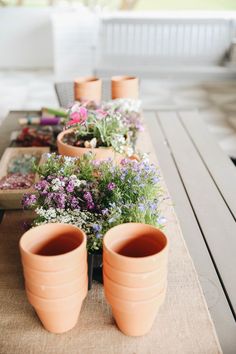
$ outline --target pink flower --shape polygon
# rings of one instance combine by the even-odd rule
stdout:
[[[67,125],[82,124],[84,124],[87,119],[88,115],[87,109],[85,107],[79,106],[76,111],[73,111],[70,115],[71,120],[67,123]]]
[[[108,114],[107,112],[102,109],[97,109],[96,111],[96,115],[98,119],[102,119],[106,117]]]

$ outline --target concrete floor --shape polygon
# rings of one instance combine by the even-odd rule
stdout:
[[[208,128],[216,138],[219,144],[226,154],[230,156],[236,157],[236,83],[232,82],[219,82],[198,84],[187,82],[159,81],[155,80],[141,80],[141,96],[144,108],[167,109],[198,109],[202,116],[205,120]],[[9,110],[24,109],[39,109],[43,106],[49,106],[56,107],[58,104],[54,89],[54,77],[52,71],[0,71],[0,122],[4,118]]]

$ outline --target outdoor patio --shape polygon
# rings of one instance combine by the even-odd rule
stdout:
[[[0,294],[0,354],[107,354],[189,354],[236,353],[236,290],[235,279],[236,257],[236,5],[229,1],[223,5],[217,2],[192,4],[148,1],[116,1],[109,2],[47,1],[43,2],[0,0],[0,74]]]

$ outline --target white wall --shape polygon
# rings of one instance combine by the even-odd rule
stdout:
[[[52,9],[48,8],[13,8],[0,8],[0,68],[13,69],[22,69],[53,68],[53,44],[52,39],[51,16]]]

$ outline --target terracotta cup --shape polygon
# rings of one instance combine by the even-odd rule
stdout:
[[[53,333],[62,333],[66,332],[71,329],[75,326],[78,320],[81,308],[83,301],[86,296],[88,287],[86,283],[83,289],[69,296],[61,298],[51,299],[46,299],[38,296],[32,293],[26,288],[27,297],[31,305],[33,306],[43,325],[47,330]]]
[[[160,230],[153,226],[139,223],[126,223],[114,227],[109,230],[104,237],[103,244],[103,258],[109,265],[117,270],[130,273],[144,273],[156,271],[161,268],[166,269],[168,258],[168,240],[164,233]]]
[[[47,299],[61,298],[69,296],[83,289],[84,285],[87,281],[88,276],[87,271],[86,271],[74,280],[73,281],[64,283],[60,285],[45,285],[44,283],[38,284],[33,281],[29,281],[26,277],[25,285],[28,290],[33,294],[37,294],[37,296]]]
[[[136,336],[143,335],[149,331],[152,325],[158,310],[163,301],[165,295],[167,284],[168,241],[163,232],[150,225],[135,223],[129,223],[115,226],[107,232],[103,241],[103,260],[104,290],[108,301],[112,308],[113,315],[119,328],[123,333]],[[138,314],[131,309],[138,308],[145,321],[142,321]]]
[[[123,300],[134,301],[143,301],[156,297],[160,294],[166,289],[167,283],[167,279],[163,279],[162,281],[158,282],[154,285],[146,287],[140,287],[136,288],[132,287],[128,287],[117,283],[112,280],[108,277],[107,277],[105,271],[103,274],[103,280],[105,288],[108,289],[111,295],[119,297],[119,299]]]
[[[75,100],[82,101],[93,101],[98,104],[100,103],[102,94],[102,80],[94,76],[90,76],[92,77],[81,77],[75,80],[74,83],[74,96]]]
[[[52,223],[32,228],[23,235],[20,240],[20,249],[24,273],[27,294],[29,302],[32,304],[45,328],[50,332],[59,333],[66,331],[74,327],[77,321],[83,301],[87,293],[88,286],[87,265],[86,236],[83,231],[76,227],[68,224]]]
[[[160,307],[163,303],[165,298],[166,292],[165,290],[157,296],[153,298],[147,300],[137,301],[133,301],[123,300],[119,298],[112,295],[105,287],[105,295],[109,303],[112,304],[112,312],[118,327],[125,335],[132,336],[142,336],[146,334],[151,330],[152,326],[157,314]]]
[[[40,285],[43,284],[46,286],[50,286],[53,284],[54,286],[59,285],[63,285],[65,282],[65,280],[70,283],[79,278],[82,274],[87,273],[87,268],[86,257],[87,259],[86,253],[85,255],[81,260],[81,264],[84,264],[84,266],[78,267],[77,265],[73,268],[60,271],[49,272],[41,271],[30,268],[25,265],[24,264],[23,270],[25,279],[30,282]]]
[[[113,279],[113,281],[117,283],[128,287],[135,288],[144,287],[144,286],[148,287],[154,285],[158,282],[163,282],[167,277],[167,267],[161,267],[154,271],[145,273],[136,273],[120,271],[111,266],[104,258],[103,262],[103,266],[105,263],[106,274],[108,277]]]
[[[111,80],[112,95],[112,99],[123,98],[127,98],[138,99],[139,97],[139,81],[137,77],[133,76],[113,76]]]

